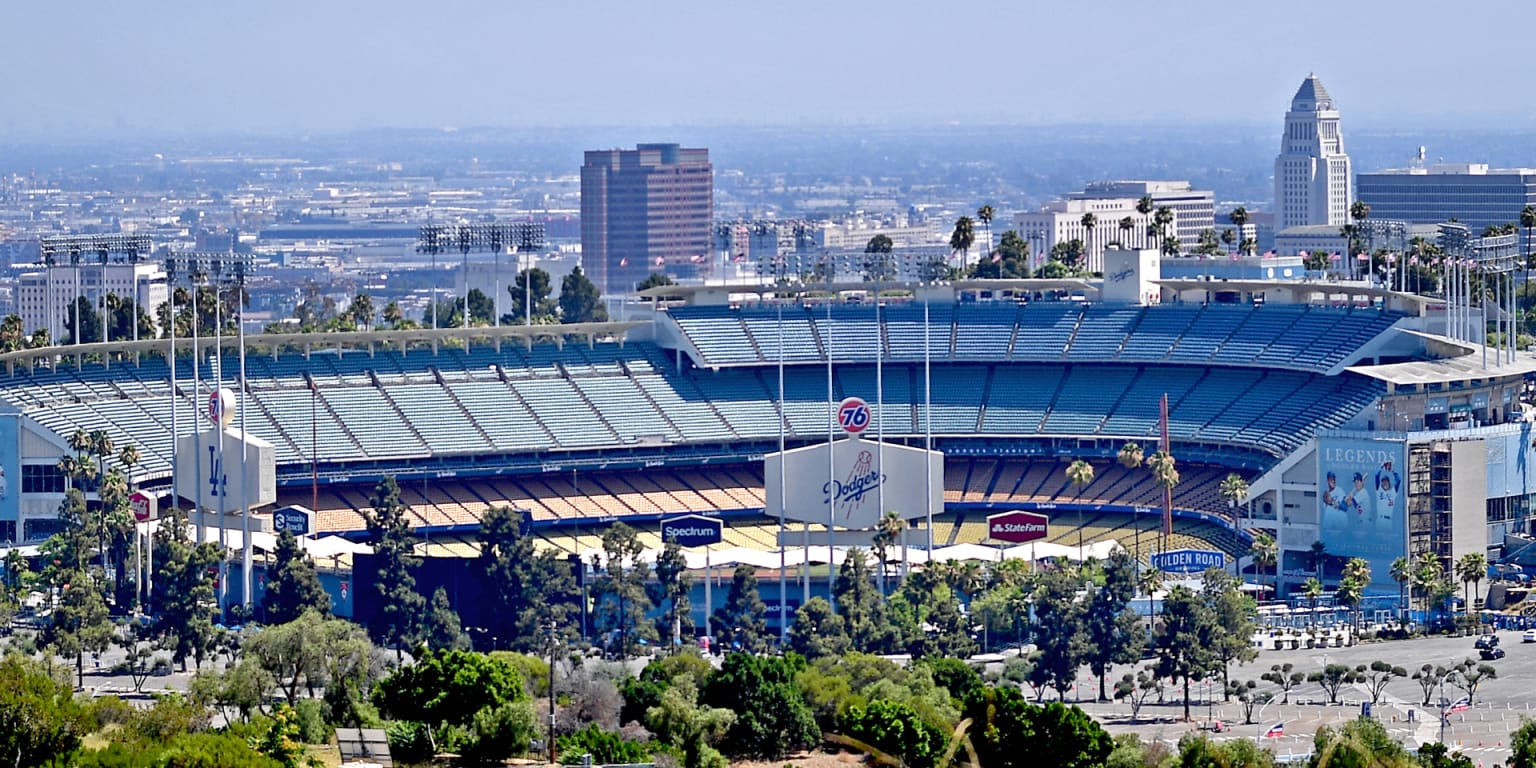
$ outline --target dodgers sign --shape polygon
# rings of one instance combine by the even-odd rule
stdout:
[[[1164,572],[1179,573],[1200,573],[1212,568],[1225,568],[1225,554],[1219,551],[1186,549],[1177,549],[1151,555],[1150,562],[1153,567]]]
[[[772,518],[782,511],[788,521],[828,524],[847,530],[861,530],[875,528],[886,512],[895,511],[903,520],[923,516],[927,510],[943,511],[943,454],[918,448],[888,444],[882,446],[867,440],[845,439],[830,445],[823,443],[764,456],[766,512]]]
[[[990,538],[1000,541],[1015,543],[1024,543],[1045,538],[1048,534],[1048,517],[1042,514],[1019,511],[1009,511],[988,516],[987,521]]]
[[[855,435],[865,431],[872,421],[872,413],[867,403],[862,398],[850,397],[842,401],[837,412],[839,426],[846,432]]]
[[[723,525],[721,520],[697,515],[689,515],[664,521],[661,525],[661,534],[664,541],[675,541],[679,546],[686,547],[704,546],[719,543],[723,537]]]

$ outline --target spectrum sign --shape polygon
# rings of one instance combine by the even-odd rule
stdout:
[[[1049,517],[1043,514],[1020,511],[1011,511],[990,515],[987,519],[990,538],[1000,541],[1015,543],[1024,543],[1045,538],[1048,534]]]
[[[719,543],[723,537],[723,525],[721,520],[697,515],[689,515],[662,521],[661,528],[663,541],[675,541],[680,547],[690,547],[703,546]]]

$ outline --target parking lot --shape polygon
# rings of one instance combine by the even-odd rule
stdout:
[[[1207,688],[1204,684],[1191,685],[1191,722],[1183,722],[1180,690],[1166,690],[1160,705],[1155,695],[1132,722],[1129,703],[1079,702],[1113,733],[1136,732],[1146,739],[1174,744],[1185,734],[1221,720],[1226,729],[1208,734],[1214,739],[1257,739],[1283,759],[1300,759],[1311,752],[1312,738],[1320,726],[1342,723],[1361,715],[1361,702],[1370,698],[1364,685],[1347,685],[1340,689],[1339,705],[1327,705],[1325,692],[1317,683],[1302,683],[1291,691],[1289,703],[1269,703],[1251,724],[1245,724],[1240,702],[1223,702],[1219,682]],[[1256,661],[1231,667],[1230,677],[1237,681],[1258,680],[1272,665],[1290,663],[1303,674],[1318,671],[1331,662],[1354,666],[1381,660],[1406,669],[1411,677],[1393,679],[1372,712],[1396,738],[1411,747],[1441,739],[1441,726],[1437,716],[1440,691],[1432,692],[1430,707],[1423,707],[1423,692],[1411,675],[1425,664],[1449,666],[1468,658],[1478,660],[1473,638],[1438,637],[1364,644],[1352,647],[1261,651]],[[1470,709],[1449,715],[1443,741],[1484,767],[1503,764],[1509,758],[1509,735],[1525,718],[1536,716],[1531,709],[1531,685],[1536,679],[1536,644],[1522,644],[1520,631],[1498,633],[1507,656],[1487,663],[1495,668],[1497,677],[1482,682]],[[1097,692],[1097,682],[1085,676],[1077,688],[1086,699]],[[1452,702],[1464,692],[1447,682],[1443,696]],[[1262,736],[1271,726],[1284,723],[1284,736],[1269,738]],[[1259,690],[1279,691],[1275,685],[1259,680]],[[1111,680],[1135,668],[1117,668]]]

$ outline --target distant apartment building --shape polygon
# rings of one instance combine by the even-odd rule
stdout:
[[[1185,248],[1192,247],[1202,230],[1214,228],[1214,195],[1211,191],[1193,189],[1186,181],[1114,181],[1087,185],[1084,191],[1069,194],[1066,199],[1048,203],[1039,211],[1016,213],[1013,226],[1030,245],[1038,265],[1058,243],[1080,240],[1084,244],[1086,267],[1089,271],[1102,271],[1104,248],[1114,242],[1128,248],[1157,248],[1160,243],[1148,232],[1157,208],[1168,207],[1173,213],[1172,232]],[[1151,197],[1153,211],[1143,215],[1136,207],[1143,196]],[[1091,212],[1094,226],[1086,226],[1082,220]],[[1120,225],[1126,219],[1131,226],[1127,229]]]
[[[27,334],[44,327],[48,330],[51,338],[59,342],[67,333],[67,325],[76,297],[84,297],[99,310],[106,295],[114,295],[125,299],[137,297],[137,302],[153,319],[157,307],[169,299],[166,276],[161,265],[149,263],[125,264],[82,263],[75,265],[57,265],[38,272],[22,273],[17,280],[15,290],[15,311],[22,319]]]
[[[1353,179],[1349,156],[1345,153],[1339,115],[1328,92],[1315,75],[1309,75],[1297,91],[1286,114],[1281,153],[1277,157],[1274,169],[1276,230],[1281,231],[1292,227],[1318,225],[1342,226],[1348,219],[1348,210],[1353,200],[1351,189]]]
[[[654,271],[681,278],[704,277],[709,267],[712,243],[713,177],[707,149],[665,144],[639,144],[635,150],[587,150],[580,174],[582,265],[589,278],[605,293],[625,293]]]
[[[1357,180],[1358,198],[1370,205],[1370,218],[1429,224],[1445,222],[1453,218],[1473,229],[1475,235],[1485,227],[1514,223],[1518,227],[1520,212],[1527,205],[1536,206],[1536,168],[1492,169],[1482,163],[1440,163],[1424,166],[1421,162],[1413,167],[1358,174]],[[1529,248],[1524,230],[1520,228],[1521,252]]]

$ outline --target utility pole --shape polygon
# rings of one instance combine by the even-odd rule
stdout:
[[[551,765],[555,764],[556,758],[555,733],[556,714],[555,675],[557,639],[555,618],[551,615],[549,626],[549,645],[548,702],[549,710],[548,717],[547,748],[548,760]]]

